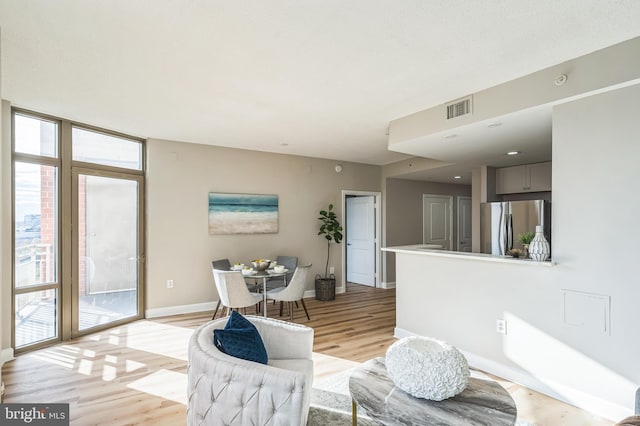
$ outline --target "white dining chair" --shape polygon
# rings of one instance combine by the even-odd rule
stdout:
[[[263,301],[263,296],[259,294],[250,292],[247,287],[241,271],[227,271],[212,269],[215,283],[219,298],[217,306],[212,319],[214,319],[220,304],[227,309],[227,313],[231,310],[243,309],[246,314],[246,307],[256,305],[256,314],[259,314],[259,303]]]
[[[285,285],[289,283],[297,266],[298,260],[297,256],[285,256],[279,255],[276,259],[277,264],[285,267],[289,272],[283,277],[276,277],[268,279],[266,285],[268,290],[274,289]]]
[[[311,264],[304,266],[298,266],[295,271],[291,280],[287,286],[282,286],[272,290],[267,291],[267,298],[272,300],[281,302],[280,309],[280,314],[282,317],[283,309],[283,303],[287,301],[290,318],[290,321],[293,321],[293,302],[300,301],[304,309],[306,316],[310,321],[310,317],[303,298],[307,280],[310,272]]]

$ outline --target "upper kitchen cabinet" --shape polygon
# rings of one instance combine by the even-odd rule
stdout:
[[[537,192],[551,191],[552,175],[552,171],[551,162],[545,162],[497,169],[496,174],[496,194],[503,194]]]

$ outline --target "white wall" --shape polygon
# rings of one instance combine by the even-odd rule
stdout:
[[[323,273],[326,260],[326,240],[317,235],[319,225],[318,212],[333,202],[336,213],[341,217],[341,190],[380,191],[380,167],[343,162],[343,173],[335,173],[336,161],[151,139],[148,143],[147,204],[147,281],[146,310],[152,314],[176,312],[175,307],[188,306],[217,300],[210,268],[211,261],[218,258],[229,258],[231,262],[241,261],[246,263],[254,258],[275,258],[278,254],[299,256],[299,264],[313,263],[312,274]],[[208,192],[223,192],[279,195],[279,232],[275,234],[208,235]],[[333,247],[330,264],[336,267],[337,284],[341,282],[342,272],[339,247]],[[166,289],[166,279],[174,280],[174,289]],[[307,289],[314,289],[313,280],[309,281]]]
[[[454,120],[446,120],[446,104],[417,112],[390,122],[388,146],[390,150],[412,154],[419,151],[423,136],[449,132],[453,128],[461,128],[474,123],[534,107],[561,101],[570,97],[580,96],[640,78],[640,36],[632,39],[501,84],[484,90],[473,93],[473,114],[458,117]],[[568,78],[567,83],[558,87],[553,82],[560,74],[566,74]]]
[[[640,234],[640,192],[637,188],[640,177],[638,136],[640,132],[640,84],[557,106],[553,114],[553,227],[554,267],[489,262],[411,255],[397,255],[397,332],[436,337],[450,342],[468,353],[473,364],[615,420],[632,413],[634,392],[640,383],[640,322],[637,315],[640,292],[637,263],[640,251],[634,237]],[[610,296],[610,334],[595,329],[605,312],[594,306],[569,304],[565,311],[562,290]],[[568,325],[563,318],[573,310],[588,320],[582,326]],[[508,334],[503,336],[494,332],[497,318],[506,318]],[[429,270],[428,275],[416,274],[415,270]]]
[[[554,257],[562,267],[555,270],[554,279],[559,287],[611,296],[611,336],[597,338],[579,329],[562,329],[558,336],[563,342],[619,375],[640,384],[640,322],[637,317],[640,298],[640,281],[638,277],[638,260],[640,252],[635,236],[640,235],[640,192],[637,187],[640,180],[640,144],[638,140],[640,133],[640,84],[556,107],[553,114],[553,219]],[[594,382],[588,389],[599,394],[611,393]]]

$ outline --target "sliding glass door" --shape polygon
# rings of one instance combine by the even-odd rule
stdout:
[[[80,169],[74,169],[72,185],[74,197],[73,207],[75,236],[73,246],[74,272],[74,304],[78,308],[74,317],[74,332],[81,333],[87,330],[126,319],[138,317],[140,313],[138,288],[140,282],[141,246],[140,214],[142,177],[127,177],[126,175]]]
[[[142,317],[142,307],[141,284],[143,280],[143,181],[143,146],[139,141],[90,128],[73,125],[71,129],[72,151],[72,221],[73,225],[72,252],[73,265],[72,320],[73,335],[79,335],[115,324]]]

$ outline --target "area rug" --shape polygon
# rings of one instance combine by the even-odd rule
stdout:
[[[348,386],[349,378],[351,374],[351,370],[347,370],[342,372],[321,380],[314,381],[307,425],[310,426],[344,426],[352,425],[352,406]],[[358,406],[358,425],[369,426],[374,426],[379,424],[371,420]]]
[[[352,420],[351,416],[352,410],[351,400],[348,384],[351,373],[351,369],[314,382],[312,393],[307,426],[347,426],[352,425]],[[379,424],[366,415],[365,411],[358,407],[358,426],[375,426]],[[515,426],[536,426],[536,424],[517,419]]]

